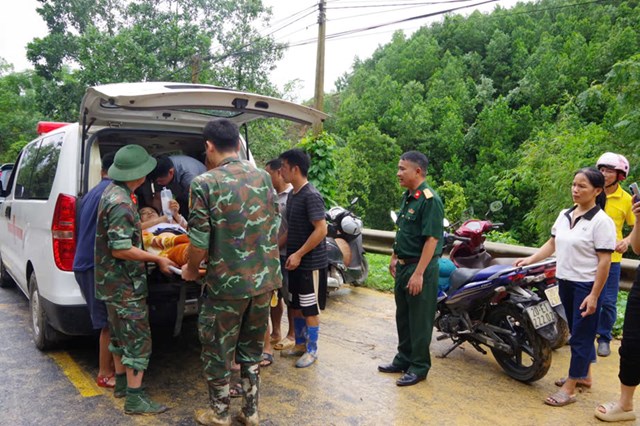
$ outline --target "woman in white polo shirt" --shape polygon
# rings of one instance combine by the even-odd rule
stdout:
[[[606,199],[604,192],[604,177],[599,170],[590,167],[581,169],[575,173],[572,185],[572,195],[574,206],[561,212],[553,225],[550,239],[533,255],[515,262],[515,266],[523,266],[540,261],[556,253],[556,274],[559,284],[560,296],[566,312],[571,333],[571,359],[567,378],[556,382],[562,388],[546,398],[544,403],[554,406],[562,406],[575,402],[576,385],[591,387],[590,364],[596,360],[594,341],[597,329],[598,315],[592,315],[600,310],[600,295],[608,275],[611,259],[611,253],[615,250],[616,232],[614,223],[603,210]]]

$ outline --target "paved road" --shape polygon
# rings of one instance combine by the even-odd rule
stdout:
[[[354,287],[332,295],[322,317],[319,363],[308,369],[294,369],[292,360],[277,356],[274,365],[263,370],[260,412],[264,425],[580,425],[601,424],[592,415],[596,403],[614,398],[617,394],[617,341],[611,357],[599,360],[594,369],[595,388],[579,395],[577,403],[561,408],[546,407],[542,402],[545,396],[556,389],[553,382],[567,371],[569,348],[565,347],[555,352],[551,369],[547,376],[530,386],[507,378],[490,355],[482,355],[469,346],[455,351],[445,360],[433,358],[434,364],[427,381],[408,388],[399,388],[393,383],[397,376],[378,373],[375,366],[392,358],[395,344],[394,303],[391,295]],[[206,406],[206,386],[200,375],[199,346],[193,321],[187,322],[182,336],[176,339],[170,338],[170,330],[154,329],[154,351],[145,382],[151,395],[172,408],[168,413],[154,417],[131,417],[123,414],[123,401],[92,384],[97,368],[95,339],[75,339],[65,343],[61,350],[43,353],[34,348],[30,334],[28,304],[25,297],[15,289],[0,289],[0,364],[3,373],[0,382],[0,425],[193,425],[193,410]],[[432,353],[443,353],[450,343],[433,342]],[[232,412],[239,411],[240,400],[233,400]]]

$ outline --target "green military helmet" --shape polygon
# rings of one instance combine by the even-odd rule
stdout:
[[[108,176],[116,181],[127,182],[139,179],[149,174],[156,166],[157,161],[147,153],[147,151],[140,145],[131,144],[121,148],[116,152],[112,166],[108,169]]]

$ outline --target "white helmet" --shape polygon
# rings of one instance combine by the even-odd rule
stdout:
[[[622,155],[610,152],[606,152],[600,156],[596,164],[596,168],[605,167],[618,171],[618,180],[620,181],[624,180],[627,176],[629,171],[629,163],[627,159]]]
[[[361,233],[363,224],[361,220],[348,215],[344,217],[341,221],[340,226],[342,230],[345,234],[352,235],[358,235]]]

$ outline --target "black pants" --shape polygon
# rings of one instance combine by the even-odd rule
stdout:
[[[620,360],[620,365],[619,378],[621,383],[626,386],[638,386],[640,383],[640,266],[631,290],[628,296],[623,328],[623,337],[621,346],[619,350]]]

